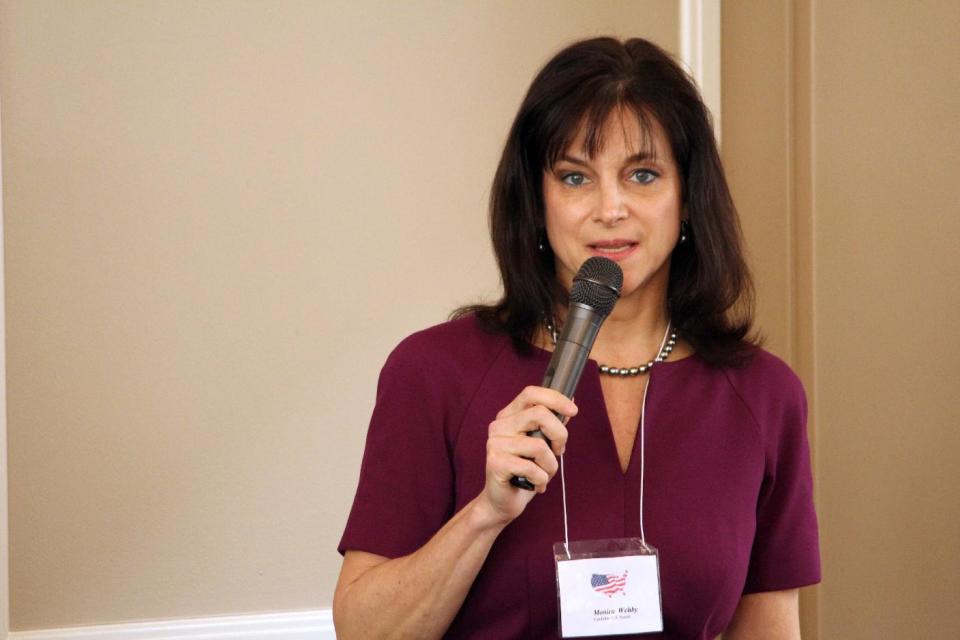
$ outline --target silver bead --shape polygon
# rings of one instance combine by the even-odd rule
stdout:
[[[610,373],[610,368],[606,365],[600,365],[599,369],[601,373],[606,374]]]
[[[619,369],[614,367],[610,367],[612,368],[609,368],[608,373],[612,375],[619,375]]]
[[[634,367],[629,370],[629,372],[631,376],[635,376],[639,374],[640,373],[640,369],[638,367]]]

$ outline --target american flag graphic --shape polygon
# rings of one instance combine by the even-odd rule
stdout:
[[[626,583],[628,570],[621,574],[593,574],[591,580],[591,585],[595,591],[602,593],[610,597],[619,592],[625,593],[624,587]]]

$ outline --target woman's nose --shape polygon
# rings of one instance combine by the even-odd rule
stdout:
[[[615,183],[601,184],[599,190],[599,204],[597,212],[597,219],[606,224],[613,224],[625,218],[627,214],[623,194],[619,185]]]

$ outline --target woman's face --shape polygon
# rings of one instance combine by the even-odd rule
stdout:
[[[574,276],[583,262],[593,256],[602,256],[616,261],[625,273],[621,299],[646,293],[666,296],[671,253],[678,241],[681,215],[681,181],[670,147],[660,125],[654,121],[651,136],[655,153],[653,158],[641,152],[641,129],[636,117],[631,112],[614,110],[602,127],[603,146],[591,159],[584,151],[585,130],[581,130],[554,166],[545,171],[543,181],[546,233],[555,257],[556,272],[561,283],[569,289]]]

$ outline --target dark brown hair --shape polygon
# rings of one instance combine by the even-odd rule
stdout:
[[[637,116],[646,149],[652,149],[654,121],[663,128],[680,173],[682,201],[692,231],[689,241],[677,245],[672,255],[667,297],[668,312],[678,331],[709,364],[739,365],[757,340],[749,337],[753,311],[753,284],[743,256],[740,226],[720,161],[708,112],[692,80],[665,51],[644,39],[597,38],[578,42],[562,50],[542,68],[532,83],[510,130],[492,187],[490,203],[490,230],[503,285],[503,299],[492,305],[472,305],[454,311],[454,318],[473,312],[485,328],[510,335],[519,349],[528,348],[543,320],[567,302],[567,294],[556,277],[552,251],[539,249],[545,224],[542,185],[543,174],[563,154],[581,127],[586,127],[586,151],[591,157],[602,147],[601,130],[608,115],[617,108]]]

